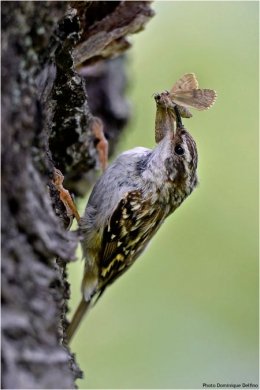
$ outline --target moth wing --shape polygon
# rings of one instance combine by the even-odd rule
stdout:
[[[193,117],[193,115],[187,108],[183,106],[177,105],[179,112],[182,118],[189,118]]]
[[[169,109],[166,108],[168,107],[163,107],[157,106],[155,124],[155,139],[156,143],[159,143],[165,136],[168,132],[170,132],[174,133],[174,123],[176,119],[173,112]]]
[[[155,139],[157,143],[164,138],[165,133],[166,135],[167,129],[165,128],[170,128],[169,124],[174,120],[176,123],[176,116],[174,111],[175,103],[172,99],[169,93],[163,92],[165,93],[157,94],[156,95],[155,99],[157,107],[155,125],[156,123],[155,132]],[[190,118],[194,115],[184,106],[178,105],[178,109],[180,114],[182,118]],[[173,123],[172,128],[173,130],[174,125]]]
[[[208,89],[199,89],[195,90],[187,91],[182,91],[171,94],[171,97],[172,101],[179,105],[203,111],[211,107],[215,103],[217,96],[217,95],[216,91]]]
[[[194,73],[186,73],[176,82],[170,91],[170,94],[172,94],[179,91],[185,91],[189,90],[198,89],[198,82]]]

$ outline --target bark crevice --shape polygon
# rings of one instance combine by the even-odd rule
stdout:
[[[1,199],[2,219],[2,388],[74,388],[76,379],[82,377],[82,373],[66,345],[67,307],[70,291],[66,276],[66,263],[75,260],[75,250],[79,240],[78,233],[65,231],[68,220],[65,210],[53,182],[53,167],[60,169],[66,178],[64,186],[76,195],[84,196],[95,180],[97,171],[100,167],[96,145],[97,141],[92,132],[93,116],[99,116],[104,124],[104,129],[112,154],[130,114],[129,107],[124,94],[126,79],[124,71],[124,56],[119,56],[129,45],[119,50],[119,39],[126,39],[126,35],[142,28],[153,14],[149,2],[113,2],[71,2],[48,1],[38,2],[2,2],[2,195]],[[79,55],[83,45],[87,43],[87,52],[91,41],[96,34],[104,34],[109,25],[109,32],[103,48],[99,46],[87,54],[88,59],[87,66],[81,66],[87,60]],[[123,33],[118,36],[119,29]]]

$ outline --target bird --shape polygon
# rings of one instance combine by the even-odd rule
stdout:
[[[94,186],[83,216],[79,220],[79,229],[85,264],[82,285],[82,299],[67,329],[67,342],[69,343],[84,316],[97,301],[108,287],[131,267],[143,252],[149,243],[168,216],[172,214],[194,190],[198,184],[197,170],[198,158],[196,143],[191,135],[182,123],[177,104],[171,107],[160,107],[160,115],[156,117],[156,121],[155,128],[160,126],[162,136],[156,138],[158,143],[153,150],[142,147],[136,147],[121,154],[110,164],[99,178]],[[160,100],[157,93],[156,103]]]

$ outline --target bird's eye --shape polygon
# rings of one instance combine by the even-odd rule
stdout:
[[[183,155],[184,153],[184,149],[181,147],[183,146],[177,145],[174,150],[177,155]]]

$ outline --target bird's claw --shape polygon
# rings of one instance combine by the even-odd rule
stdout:
[[[56,189],[59,191],[60,195],[60,199],[63,203],[66,209],[67,215],[70,220],[69,229],[71,225],[73,220],[73,215],[75,216],[78,222],[80,221],[80,217],[77,210],[75,205],[70,195],[69,191],[64,188],[63,185],[64,176],[62,175],[61,171],[55,168],[54,169],[54,181]]]

